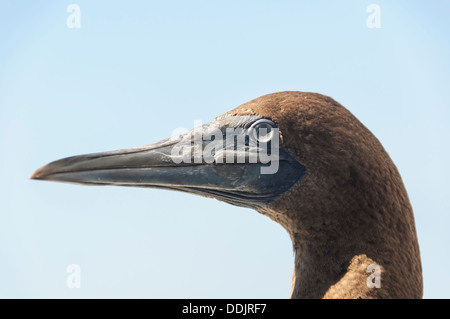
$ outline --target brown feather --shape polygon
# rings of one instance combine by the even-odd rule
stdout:
[[[242,105],[222,116],[237,115],[259,115],[274,121],[280,130],[280,146],[291,153],[297,160],[307,168],[307,175],[298,183],[274,202],[259,212],[282,224],[291,237],[296,255],[291,298],[421,298],[423,293],[421,261],[412,208],[409,199],[398,170],[377,138],[354,116],[344,107],[329,97],[314,93],[294,92],[281,92],[263,96]],[[381,288],[368,288],[367,279],[371,274],[366,271],[371,264],[377,264],[381,270]]]

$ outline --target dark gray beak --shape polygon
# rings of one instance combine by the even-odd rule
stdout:
[[[174,137],[149,145],[121,150],[70,157],[51,162],[34,172],[30,178],[35,179],[95,185],[115,185],[172,189],[214,198],[239,206],[256,208],[269,203],[278,197],[298,181],[306,173],[305,168],[286,151],[279,149],[274,150],[273,145],[278,145],[278,135],[266,145],[265,158],[271,161],[263,160],[259,153],[262,149],[261,144],[256,141],[251,142],[253,137],[268,136],[266,129],[262,134],[253,129],[264,126],[268,130],[276,128],[274,122],[255,116],[244,116],[240,117],[230,117],[210,123],[179,136]],[[235,132],[231,144],[227,132]],[[240,140],[241,144],[235,143]]]

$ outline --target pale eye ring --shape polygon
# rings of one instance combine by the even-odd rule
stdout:
[[[269,120],[265,119],[260,119],[255,122],[250,126],[249,130],[249,134],[252,139],[261,143],[267,143],[272,140],[272,139],[274,135],[274,129],[276,128],[276,124],[273,122]]]

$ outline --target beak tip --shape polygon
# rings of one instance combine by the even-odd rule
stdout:
[[[40,179],[38,173],[37,175],[35,171],[32,175],[31,174],[29,178],[32,179]]]
[[[39,171],[36,171],[32,173],[29,178],[32,179],[41,179],[41,177],[38,172]]]
[[[41,180],[45,179],[46,175],[43,168],[45,168],[45,166],[41,168],[40,168],[31,174],[29,178],[32,179],[37,180]]]

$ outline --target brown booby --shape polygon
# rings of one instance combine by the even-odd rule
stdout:
[[[287,230],[293,243],[295,259],[291,298],[421,298],[423,293],[421,261],[412,208],[399,172],[380,142],[364,125],[343,106],[329,97],[315,93],[293,92],[280,92],[263,96],[246,103],[202,126],[198,136],[195,130],[153,144],[122,150],[70,157],[53,162],[37,170],[30,178],[85,184],[135,186],[171,189],[215,198],[235,205],[252,208],[282,225]],[[252,156],[262,151],[263,144],[269,161],[261,160],[262,156]],[[234,143],[225,143],[226,131],[235,133],[231,139]],[[206,156],[202,158],[197,151],[207,149]],[[270,172],[263,173],[264,168]]]

